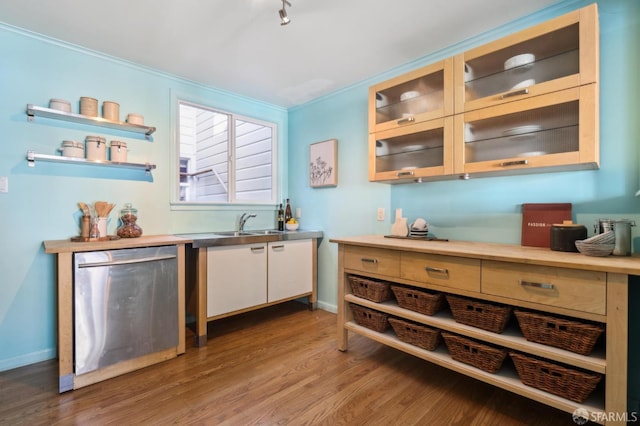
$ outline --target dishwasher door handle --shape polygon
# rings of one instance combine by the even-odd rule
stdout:
[[[126,259],[110,261],[100,262],[85,263],[77,264],[78,268],[83,268],[100,267],[118,265],[124,265],[141,263],[158,261],[174,259],[178,256],[174,255],[162,255],[160,256],[154,256],[146,257],[131,259]]]

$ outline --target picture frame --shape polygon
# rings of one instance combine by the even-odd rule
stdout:
[[[309,149],[309,184],[312,188],[337,186],[338,182],[337,153],[337,138],[310,144]]]

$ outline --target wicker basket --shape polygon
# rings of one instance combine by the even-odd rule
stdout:
[[[593,373],[587,373],[576,370],[563,367],[555,364],[530,357],[514,352],[509,353],[515,365],[518,374],[522,382],[526,385],[537,388],[573,401],[581,403],[589,396],[601,379],[601,375]]]
[[[390,283],[383,281],[379,281],[350,274],[348,278],[351,286],[352,292],[355,296],[376,302],[382,302],[391,298]]]
[[[396,318],[389,318],[389,322],[399,339],[402,341],[422,348],[431,351],[435,350],[441,341],[440,331],[423,325],[410,322]]]
[[[391,285],[391,289],[395,296],[400,307],[431,316],[438,312],[442,307],[444,300],[444,295],[440,293],[432,293],[407,287]]]
[[[511,315],[512,309],[510,306],[501,306],[452,295],[446,295],[451,311],[456,322],[472,326],[497,333],[502,333],[506,326]]]
[[[357,324],[378,332],[384,332],[389,328],[388,314],[384,313],[352,303],[350,305],[355,320]]]
[[[514,313],[517,319],[523,334],[527,340],[571,351],[579,354],[586,355],[590,354],[598,338],[604,331],[604,326],[579,322],[530,312],[515,310]]]
[[[445,343],[452,358],[457,361],[471,365],[485,371],[492,373],[496,373],[500,368],[507,354],[505,349],[487,345],[475,341],[464,337],[444,332],[442,333]]]

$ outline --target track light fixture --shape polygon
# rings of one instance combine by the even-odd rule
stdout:
[[[282,9],[279,10],[279,14],[281,21],[281,25],[283,26],[288,24],[291,22],[287,15],[285,8],[287,4],[290,8],[291,7],[291,3],[287,0],[282,0]]]

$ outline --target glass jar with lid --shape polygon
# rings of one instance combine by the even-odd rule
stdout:
[[[120,219],[121,223],[119,228],[117,230],[117,235],[122,238],[134,238],[142,236],[142,229],[136,224],[137,218],[137,209],[133,208],[131,203],[126,203],[123,209],[121,209],[121,214]]]

